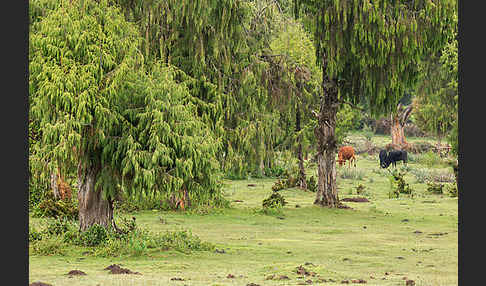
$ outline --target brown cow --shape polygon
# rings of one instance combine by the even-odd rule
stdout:
[[[352,146],[344,146],[340,148],[338,154],[338,160],[339,166],[341,166],[346,163],[346,160],[349,160],[351,165],[351,162],[354,162],[354,166],[356,167],[356,159],[354,149]]]

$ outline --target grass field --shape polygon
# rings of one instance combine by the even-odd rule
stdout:
[[[287,189],[280,191],[288,203],[281,212],[270,215],[261,212],[262,200],[271,194],[271,188],[276,179],[253,179],[237,181],[225,181],[224,195],[232,202],[230,209],[212,211],[208,214],[192,214],[170,211],[144,211],[119,215],[135,217],[138,225],[157,233],[163,233],[169,230],[189,230],[203,240],[215,244],[218,251],[202,251],[186,254],[174,251],[150,252],[143,256],[102,258],[84,254],[85,248],[73,248],[61,255],[43,256],[29,255],[29,283],[40,281],[54,285],[275,285],[342,285],[345,279],[352,285],[353,280],[365,280],[367,285],[406,285],[406,280],[413,280],[416,285],[458,285],[458,199],[443,195],[430,194],[426,190],[427,185],[419,180],[415,174],[421,172],[433,172],[452,173],[451,168],[439,161],[432,165],[418,155],[410,161],[405,179],[415,191],[413,198],[403,195],[396,199],[389,199],[390,184],[387,171],[379,169],[377,155],[358,155],[356,170],[345,171],[348,167],[338,168],[338,187],[340,199],[357,196],[356,187],[359,183],[366,187],[362,195],[370,202],[344,202],[352,209],[330,209],[314,206],[315,193],[294,189]],[[115,263],[143,275],[118,275],[109,274],[104,268]],[[346,172],[359,174],[358,179],[343,179],[340,175]],[[40,226],[47,220],[30,217],[30,225]],[[85,272],[85,276],[67,276],[68,272],[75,269]],[[312,275],[297,274],[296,269],[301,265]],[[309,166],[307,176],[316,175],[315,166]],[[184,280],[170,280],[178,277]]]

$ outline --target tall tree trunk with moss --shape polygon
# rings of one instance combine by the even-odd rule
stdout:
[[[319,114],[316,115],[318,119],[318,125],[315,130],[315,135],[317,140],[318,162],[318,187],[314,204],[334,208],[340,205],[337,189],[336,180],[336,174],[335,155],[337,152],[337,143],[335,134],[336,126],[336,117],[338,109],[338,90],[335,82],[328,77],[325,72],[326,66],[326,62],[323,65],[323,94],[321,101]]]
[[[99,175],[100,170],[100,166],[94,166],[83,168],[80,163],[78,171],[78,201],[79,227],[81,231],[84,231],[94,224],[97,224],[107,228],[112,225],[113,215],[113,208],[112,201],[109,201],[103,197],[103,193],[101,187],[96,187],[97,176]]]

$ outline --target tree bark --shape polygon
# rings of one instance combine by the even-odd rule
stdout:
[[[391,119],[391,128],[390,130],[392,138],[392,143],[401,147],[402,149],[408,146],[408,144],[406,141],[404,131],[404,127],[411,113],[412,109],[411,105],[405,108],[401,104],[398,104],[396,113],[392,114]]]
[[[102,197],[102,188],[95,189],[96,179],[100,171],[100,166],[92,166],[84,168],[78,167],[78,199],[79,205],[78,210],[80,231],[84,231],[94,224],[100,225],[106,228],[110,227],[113,219],[113,204]]]
[[[318,181],[318,188],[314,204],[333,208],[340,206],[337,190],[336,179],[335,155],[337,152],[337,144],[335,135],[336,119],[337,110],[339,105],[338,100],[338,89],[337,84],[326,75],[326,61],[324,58],[323,71],[323,83],[322,83],[324,95],[321,99],[320,107],[320,111],[317,115],[318,119],[318,125],[314,131],[317,139]]]

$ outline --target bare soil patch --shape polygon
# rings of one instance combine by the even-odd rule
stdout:
[[[345,198],[341,199],[341,201],[350,202],[368,202],[370,201],[366,198],[362,197],[356,197],[354,198]]]
[[[78,275],[88,275],[84,272],[79,270],[72,270],[68,272],[67,275],[73,276]]]
[[[139,272],[134,272],[126,268],[119,267],[121,266],[117,264],[113,264],[103,269],[106,270],[110,270],[109,273],[110,274],[137,274],[141,275],[141,273]]]

